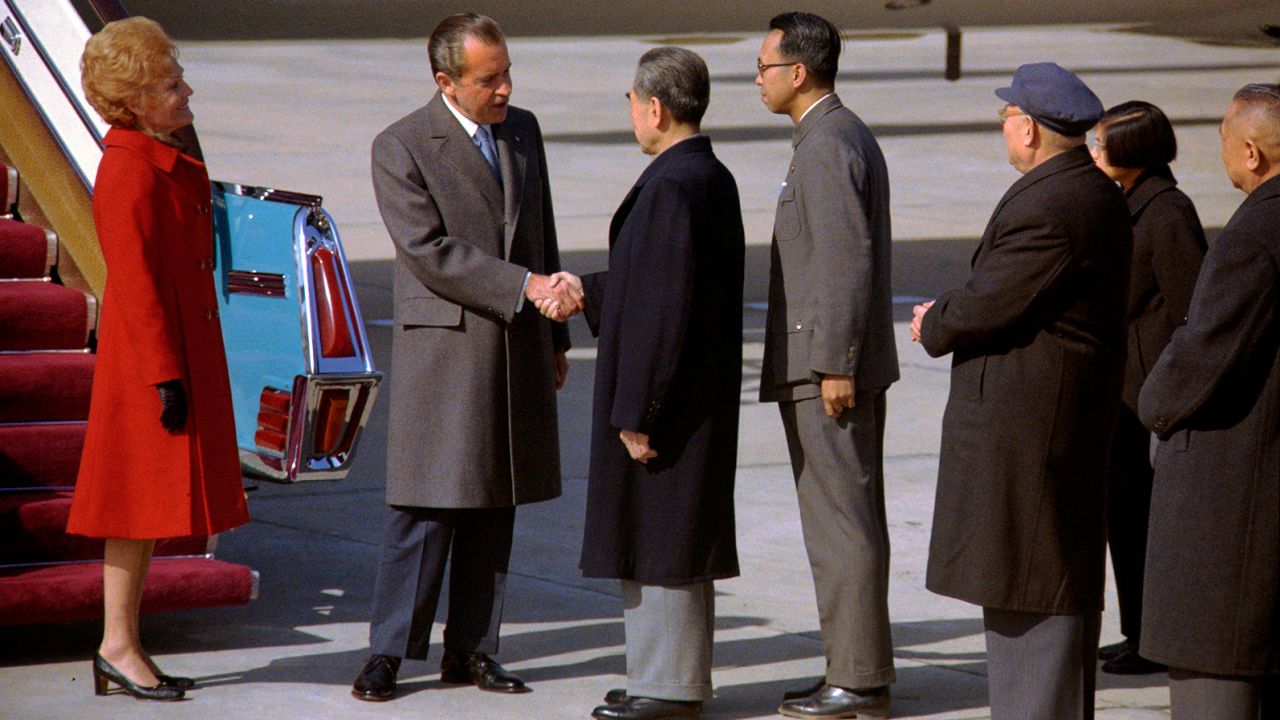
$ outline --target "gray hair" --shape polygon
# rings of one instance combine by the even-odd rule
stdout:
[[[461,77],[464,70],[463,64],[463,47],[467,38],[473,38],[487,45],[504,44],[505,38],[498,24],[487,16],[468,12],[451,15],[440,22],[433,31],[428,41],[428,53],[433,76],[441,72],[456,80]]]
[[[679,47],[658,47],[645,52],[640,58],[633,83],[633,89],[643,99],[657,97],[678,122],[699,125],[709,103],[710,82],[708,69],[703,59],[692,51]]]
[[[1280,152],[1280,84],[1260,83],[1253,83],[1244,86],[1234,94],[1233,103],[1237,108],[1235,116],[1237,122],[1243,122],[1246,136],[1261,144],[1269,152]]]

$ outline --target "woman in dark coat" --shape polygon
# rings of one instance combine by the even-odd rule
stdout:
[[[656,156],[624,200],[611,222],[609,270],[583,278],[588,322],[599,337],[586,520],[581,566],[585,576],[622,580],[627,648],[628,688],[611,692],[593,714],[599,718],[697,716],[702,701],[709,699],[714,580],[738,575],[733,502],[742,357],[741,323],[744,239],[736,182],[714,155],[708,137],[696,133],[710,96],[706,65],[695,53],[678,48],[658,48],[642,56],[629,97],[635,134],[644,152]]]
[[[1192,201],[1178,188],[1169,167],[1177,152],[1174,130],[1164,113],[1151,103],[1130,100],[1105,112],[1094,132],[1093,155],[1097,166],[1124,189],[1133,226],[1134,241],[1128,293],[1126,359],[1121,405],[1114,434],[1108,476],[1108,538],[1119,600],[1120,626],[1124,641],[1100,649],[1104,673],[1129,674],[1161,672],[1166,668],[1139,656],[1144,561],[1153,475],[1150,457],[1150,434],[1137,418],[1137,397],[1143,382],[1176,328],[1184,323],[1198,272],[1207,247],[1202,227]]]
[[[179,700],[192,681],[162,675],[140,645],[138,618],[143,586],[156,539],[192,535],[213,535],[248,521],[235,438],[230,391],[213,279],[213,245],[210,184],[203,163],[181,152],[171,134],[191,124],[190,95],[175,48],[158,24],[143,17],[112,22],[88,41],[81,63],[86,98],[112,128],[106,135],[93,198],[95,224],[109,274],[103,298],[99,348],[86,437],[67,531],[106,539],[104,550],[104,634],[93,668],[96,694],[104,694],[110,680],[138,699]]]

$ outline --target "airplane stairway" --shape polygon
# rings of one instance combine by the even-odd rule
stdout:
[[[57,282],[57,239],[53,232],[21,221],[17,203],[19,177],[15,169],[0,162],[0,323],[0,625],[64,622],[102,617],[102,541],[68,534],[65,529],[82,448],[94,368],[93,337],[98,305],[95,297]],[[246,603],[256,595],[256,576],[248,567],[213,559],[213,538],[198,536],[158,541],[144,591],[142,613]]]

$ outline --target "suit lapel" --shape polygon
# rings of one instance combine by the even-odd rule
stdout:
[[[509,258],[522,203],[525,173],[528,160],[526,140],[519,132],[508,128],[505,122],[492,127],[497,150],[503,187],[504,205],[504,252]]]
[[[502,188],[494,177],[478,148],[446,106],[444,98],[437,92],[426,108],[430,131],[432,150],[442,159],[456,170],[456,174],[467,181],[497,209],[503,206]]]

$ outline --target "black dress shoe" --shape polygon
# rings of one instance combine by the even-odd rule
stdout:
[[[617,704],[624,703],[628,697],[626,690],[623,688],[616,688],[608,691],[603,699],[606,704]]]
[[[1110,674],[1125,675],[1136,675],[1162,673],[1167,671],[1167,666],[1147,659],[1140,656],[1136,647],[1130,647],[1121,653],[1104,662],[1101,667],[1102,671]]]
[[[827,720],[862,717],[888,718],[891,702],[891,695],[888,686],[856,691],[829,685],[825,685],[822,689],[808,697],[785,701],[778,708],[779,713],[788,717]]]
[[[489,656],[482,653],[460,652],[446,650],[441,665],[441,681],[450,684],[470,684],[486,691],[508,693],[523,693],[531,691],[520,678],[507,672]]]
[[[1100,647],[1098,651],[1098,659],[1103,661],[1110,660],[1130,650],[1137,651],[1137,643],[1126,639],[1120,642]]]
[[[662,720],[682,718],[699,718],[702,703],[694,701],[677,701],[631,696],[627,696],[623,702],[598,706],[592,711],[592,716],[600,720]]]
[[[811,696],[821,690],[826,684],[826,679],[823,677],[817,680],[813,685],[799,690],[785,691],[783,697],[784,701],[806,698]]]
[[[396,678],[401,662],[401,658],[387,655],[374,654],[369,659],[355,681],[351,692],[354,697],[361,700],[379,702],[391,699],[394,695],[396,687]]]
[[[94,690],[96,695],[102,696],[107,694],[109,682],[117,684],[128,694],[136,699],[158,701],[174,701],[184,699],[184,690],[161,682],[152,687],[141,686],[130,679],[105,660],[101,655],[96,654],[93,664]]]

